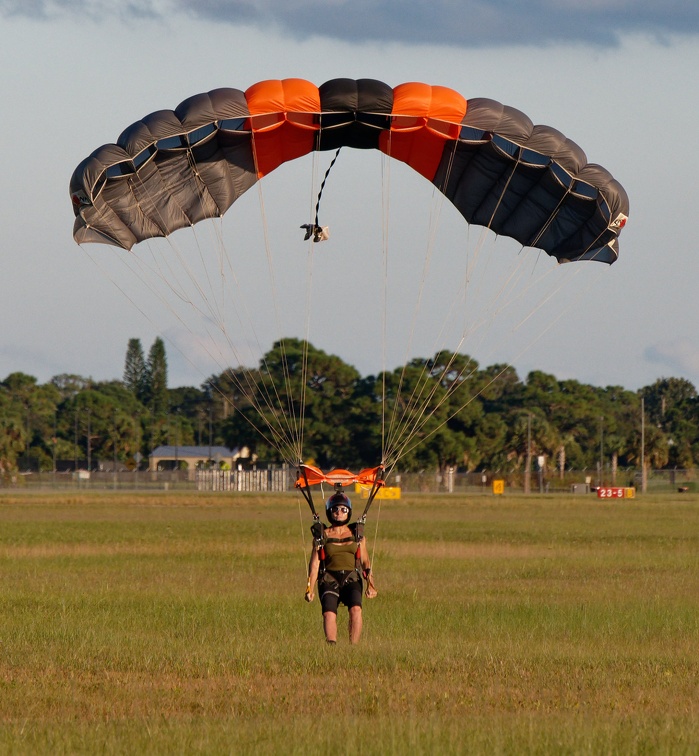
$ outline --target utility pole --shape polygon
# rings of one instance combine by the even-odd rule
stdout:
[[[647,493],[647,470],[645,456],[645,419],[644,398],[641,396],[641,493]]]
[[[212,418],[213,408],[211,403],[209,409],[209,444],[208,465],[210,470],[212,467],[212,441],[213,437],[212,432],[212,425],[213,421]]]
[[[524,476],[524,493],[528,495],[531,491],[531,464],[532,460],[531,443],[531,413],[528,414],[527,435],[527,443],[526,466]]]
[[[599,477],[599,485],[601,488],[604,484],[604,427],[603,425],[604,417],[600,415],[600,440]]]
[[[117,415],[116,408],[114,408],[113,413],[113,430],[114,434],[113,449],[113,487],[115,491],[118,487],[117,474],[117,443],[118,439],[117,420]]]
[[[55,477],[57,470],[57,413],[54,409],[53,435],[52,439],[53,457],[53,470],[54,484],[55,482]]]
[[[89,474],[91,470],[91,410],[88,406],[87,410],[87,469]]]

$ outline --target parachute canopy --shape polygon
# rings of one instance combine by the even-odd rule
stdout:
[[[628,217],[628,198],[622,186],[601,165],[589,164],[582,149],[554,128],[534,125],[524,113],[486,98],[467,99],[450,88],[409,82],[393,88],[373,79],[334,79],[318,87],[302,79],[261,81],[245,90],[218,89],[186,99],[174,110],[155,111],[127,128],[115,143],[99,147],[76,168],[69,186],[75,214],[74,237],[78,243],[98,242],[128,249],[142,240],[164,236],[207,218],[220,217],[252,184],[284,163],[312,152],[347,147],[378,150],[411,166],[447,196],[467,221],[542,250],[560,261],[593,259],[612,264],[618,256],[618,236]]]

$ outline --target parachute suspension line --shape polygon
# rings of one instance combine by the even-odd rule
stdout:
[[[414,309],[404,361],[404,365],[399,378],[399,383],[390,414],[387,408],[387,370],[385,352],[387,341],[387,295],[389,236],[390,215],[388,211],[390,204],[390,181],[384,181],[383,187],[384,207],[384,324],[382,341],[384,346],[382,380],[382,460],[386,465],[394,456],[394,450],[402,445],[401,439],[409,425],[408,418],[412,416],[414,421],[419,415],[418,405],[427,385],[427,379],[424,374],[426,365],[423,369],[422,386],[419,380],[406,404],[401,402],[401,396],[406,379],[407,361],[416,331],[417,321],[424,295],[425,286],[434,252],[434,246],[444,197],[440,193],[435,210],[430,217],[427,246],[420,285],[418,300]],[[389,168],[391,164],[391,133],[386,151]],[[451,151],[447,179],[453,163],[455,150]],[[424,407],[429,402],[429,398],[421,400]],[[403,412],[399,410],[403,403]]]
[[[301,383],[301,397],[299,411],[299,428],[297,461],[300,465],[303,459],[306,401],[309,384],[308,370],[313,284],[313,268],[314,258],[313,245],[309,244],[307,260],[305,315],[305,331],[302,352]],[[327,238],[327,232],[320,226],[319,215],[320,204],[324,188],[329,175],[340,153],[340,148],[338,148],[323,177],[317,196],[314,221],[312,225],[307,224],[301,227],[306,229],[306,240],[317,242]],[[320,132],[318,132],[316,143],[316,149],[312,151],[311,198],[315,195],[318,165],[318,154],[320,143]],[[309,487],[305,486],[304,493],[314,514],[314,519],[319,519],[314,510]],[[286,369],[286,355],[284,361]]]
[[[549,228],[555,219],[566,198],[572,193],[572,185],[567,187],[565,192],[549,216],[545,224],[541,228],[539,232],[529,244],[528,246],[536,247],[540,239]]]
[[[152,261],[150,265],[143,257],[131,251],[125,255],[120,255],[119,259],[160,302],[167,311],[171,312],[182,326],[192,335],[196,335],[191,326],[165,295],[168,290],[175,298],[201,315],[205,323],[216,322],[215,313],[209,308],[201,308],[208,300],[206,294],[199,285],[195,276],[186,264],[186,257],[169,236],[165,238],[173,254],[159,258],[151,244],[147,242],[146,247]],[[196,289],[199,305],[188,292],[186,286],[173,265],[173,260],[179,262],[181,270]],[[211,343],[216,343],[212,336],[207,324],[207,335]],[[155,284],[156,279],[160,281],[163,289],[159,289]],[[208,348],[207,351],[214,361],[218,362]],[[137,308],[142,312],[142,308]]]
[[[388,170],[388,180],[383,182],[384,232],[384,280],[383,311],[383,356],[382,387],[382,464],[386,465],[393,455],[393,450],[397,444],[396,440],[405,429],[405,419],[415,401],[415,390],[400,414],[401,395],[406,376],[408,357],[416,330],[416,326],[433,252],[436,226],[433,216],[431,219],[425,258],[417,303],[414,309],[402,368],[390,413],[387,409],[387,375],[386,354],[387,332],[388,282],[388,267],[391,189],[390,184],[391,148],[391,135],[389,132],[389,143],[386,151]]]
[[[460,406],[446,418],[424,436],[412,443],[414,438],[414,434],[406,439],[404,445],[400,450],[400,454],[396,455],[396,462],[399,457],[413,450],[433,436],[460,412],[470,405],[482,392],[496,381],[500,376],[504,374],[511,364],[507,364],[504,368],[483,387],[476,393],[472,395]]]
[[[557,286],[548,292],[546,296],[533,306],[531,310],[517,325],[513,327],[513,331],[517,330],[539,310],[547,303],[563,290],[563,288],[569,284],[569,280],[562,280]],[[548,323],[546,328],[531,342],[527,348],[538,341],[544,333],[546,333],[561,318],[563,314],[570,310],[574,301],[579,301],[582,293],[579,292],[577,297],[570,297],[567,302],[567,305],[561,309],[555,317]],[[570,271],[568,278],[577,277],[582,272],[582,266],[577,266],[575,269]],[[560,269],[560,265],[556,268],[552,268],[551,271]]]
[[[382,327],[381,341],[382,359],[381,384],[382,382],[381,403],[381,463],[385,463],[386,448],[387,374],[387,340],[388,326],[387,322],[388,302],[388,276],[389,242],[390,196],[391,163],[390,152],[390,146],[391,132],[389,132],[389,155],[381,154],[382,196]]]
[[[552,267],[534,279],[535,265],[530,272],[528,281],[524,281],[526,260],[524,256],[520,256],[517,265],[503,282],[490,303],[488,308],[477,327],[482,328],[494,320],[506,309],[520,300],[525,299],[533,288],[560,271],[560,266]],[[559,292],[563,285],[562,283],[550,291],[538,304],[534,303],[526,315],[511,329],[515,331],[530,318],[549,300]]]
[[[138,278],[160,302],[163,306],[173,314],[178,321],[190,334],[195,335],[187,321],[181,315],[170,303],[163,293],[149,283],[147,273],[159,275],[165,281],[172,292],[182,301],[196,309],[198,307],[186,295],[172,287],[167,277],[157,273],[159,269],[153,250],[147,245],[156,265],[155,269],[147,265],[145,261],[140,259],[132,252],[128,252],[124,255],[119,255],[118,259],[128,270],[134,276]],[[116,280],[90,253],[85,250],[89,257],[107,279],[111,281],[115,286],[141,315],[152,325],[154,330],[160,332],[160,328],[150,316]],[[175,344],[169,340],[171,344],[184,358],[192,367],[196,367],[186,354]],[[215,362],[215,357],[208,349],[207,352]]]
[[[516,170],[520,163],[520,158],[518,157],[516,161],[512,165],[511,169],[495,206],[488,222],[486,228],[490,229],[497,213],[502,203],[502,201],[514,175],[515,175]]]
[[[502,281],[478,319],[471,323],[464,335],[470,336],[480,331],[482,338],[477,342],[479,346],[486,337],[488,328],[496,319],[501,312],[523,296],[528,289],[527,285],[517,288],[524,274],[525,258],[519,257],[516,265]]]
[[[511,271],[510,275],[502,284],[498,293],[490,302],[486,311],[487,317],[481,317],[477,323],[465,327],[464,334],[464,338],[489,323],[492,323],[500,311],[496,306],[499,301],[504,300],[505,293],[510,293],[514,288],[514,284],[511,283],[515,276],[516,270]],[[483,246],[488,229],[490,229],[513,177],[517,167],[521,161],[519,159],[514,163],[510,172],[501,191],[487,225],[483,227],[480,236],[480,240],[476,250],[479,254]],[[474,265],[470,267],[472,271],[476,261],[474,261]],[[482,337],[485,338],[485,332]]]
[[[433,258],[436,239],[441,217],[441,213],[446,197],[443,190],[448,184],[453,166],[456,153],[456,142],[453,143],[447,164],[443,187],[435,187],[433,194],[433,207],[430,214],[427,248],[420,290],[420,296],[413,315],[413,325],[411,329],[411,342],[415,331],[417,318],[431,262]],[[427,364],[424,364],[420,375],[404,408],[399,426],[400,430],[394,437],[394,448],[399,447],[403,442],[399,439],[407,433],[411,434],[410,425],[423,415],[437,389],[435,382],[429,382],[430,375],[427,369]],[[433,349],[441,351],[441,344],[446,324],[454,315],[450,314],[442,324],[440,331],[435,340]],[[452,354],[449,365],[454,360],[464,340],[463,336],[456,350]],[[457,302],[455,298],[452,304],[452,314]],[[429,383],[433,385],[425,396]],[[404,376],[404,370],[401,379],[401,390]]]
[[[397,449],[392,459],[396,460],[405,453],[412,451],[420,443],[433,435],[457,414],[468,406],[487,386],[481,387],[478,392],[472,395],[435,428],[418,442],[411,443],[412,439],[423,430],[431,417],[448,401],[464,382],[471,378],[477,369],[476,364],[471,370],[468,363],[459,370],[459,374],[451,379],[444,392],[435,404],[428,410],[429,405],[440,386],[444,387],[443,380],[435,380],[431,382],[432,388],[424,399],[422,407],[414,409],[412,416],[412,425],[407,423],[400,443],[396,443]],[[468,326],[462,335],[459,345],[444,366],[439,366],[439,374],[422,372],[429,378],[435,379],[439,375],[448,376],[457,357],[461,346],[468,335]],[[522,322],[532,316],[537,309],[542,306],[543,302],[539,305],[534,307]],[[555,290],[546,297],[545,302],[556,294]],[[530,344],[523,348],[519,356],[531,346]],[[519,260],[518,267],[522,267],[523,261]],[[503,287],[503,291],[498,294],[499,298],[507,287]],[[543,278],[553,273],[551,269]],[[551,323],[545,330],[552,327]],[[577,270],[576,275],[581,271]],[[562,288],[562,283],[558,288]]]
[[[414,416],[419,419],[411,430],[405,434],[404,445],[408,443],[413,436],[423,428],[429,416],[433,415],[447,400],[453,392],[457,389],[460,382],[464,379],[463,370],[456,380],[452,380],[447,390],[430,413],[422,412]],[[441,369],[442,375],[447,375],[463,343],[472,327],[466,324],[460,341],[459,346],[445,366]],[[492,214],[489,225],[491,224],[500,205],[511,179],[514,174],[514,169],[512,170],[503,189],[495,209]],[[433,387],[425,401],[424,408],[426,408],[431,401],[437,389],[438,384],[435,380]],[[463,409],[473,399],[471,398],[459,409]],[[507,290],[508,286],[503,284],[501,293]],[[474,368],[465,378],[471,377],[476,368]],[[484,237],[485,231],[481,235],[482,240]],[[467,274],[467,282],[471,274]],[[481,245],[480,243],[477,248],[480,249]],[[398,455],[402,454],[399,450]],[[443,422],[440,427],[444,424]]]
[[[573,193],[573,184],[571,183],[566,189],[566,191],[550,215],[546,222],[528,246],[536,247],[542,237],[550,227],[568,196]],[[603,234],[605,232],[601,232],[587,247],[585,253],[594,248]]]
[[[269,278],[271,286],[271,298],[273,305],[281,355],[282,371],[286,392],[286,413],[274,381],[271,384],[281,410],[281,416],[285,419],[290,439],[290,445],[295,448],[294,458],[298,459],[300,455],[299,442],[300,433],[299,426],[300,422],[294,410],[293,393],[293,388],[289,371],[285,340],[281,328],[281,321],[278,306],[278,299],[276,279],[271,252],[263,193],[260,180],[257,184],[263,223],[265,249]],[[265,361],[265,369],[269,368]]]
[[[218,298],[216,298],[216,291],[211,281],[208,267],[205,263],[203,251],[193,223],[192,230],[197,246],[198,255],[216,306],[219,326],[226,339],[230,342],[226,330],[226,323],[223,315],[225,302],[225,278],[222,264],[223,250],[225,250],[222,233],[217,232],[218,226],[213,224],[215,242],[214,247],[217,251],[219,264],[219,280],[221,287]],[[220,210],[214,199],[210,193],[208,187],[201,177],[192,149],[189,147],[186,152],[188,161],[193,174],[197,180],[197,197],[199,201],[202,217],[208,217],[206,197],[210,204],[216,207],[218,218],[221,218]]]
[[[444,200],[444,193],[439,193],[430,216],[428,239],[418,299],[413,314],[409,341],[392,414],[389,438],[385,445],[385,454],[387,463],[395,459],[399,449],[404,445],[406,435],[411,436],[417,431],[415,427],[438,387],[434,384],[428,392],[430,375],[425,364],[408,400],[404,405],[402,413],[398,416],[400,397],[406,377],[407,361],[410,348],[416,330],[417,320],[434,251],[437,232]],[[450,153],[445,182],[448,182],[454,159],[455,147]],[[452,357],[452,362],[456,355],[456,351]],[[438,336],[440,340],[443,332]]]
[[[376,547],[378,539],[379,524],[380,520],[381,510],[381,498],[378,501],[378,507],[376,517],[376,522],[373,541],[370,558],[370,562],[372,571],[374,573],[376,564],[375,559]]]
[[[159,300],[163,306],[173,314],[181,325],[193,335],[196,336],[185,319],[172,307],[167,299],[151,284],[147,284],[147,277],[143,275],[145,269],[143,261],[139,261],[133,253],[128,252],[128,258],[122,256],[118,258],[131,274],[138,277]],[[97,256],[93,255],[80,244],[81,248],[105,278],[112,283],[153,328],[157,332],[161,331],[160,324],[154,322],[151,317],[117,281],[98,260]],[[267,443],[281,451],[280,439],[274,436],[270,437],[269,433],[248,419],[253,428]],[[165,335],[163,336],[168,342],[193,369],[198,370],[201,368],[193,362],[189,354],[185,353],[179,346]],[[223,365],[208,348],[205,342],[201,342],[210,358],[224,370]],[[230,399],[216,386],[209,383],[213,390],[220,395],[224,402],[230,403]],[[245,389],[240,380],[234,380],[235,385],[245,394]],[[274,428],[270,425],[267,430],[274,434]],[[260,416],[265,417],[261,411]]]
[[[383,430],[386,426],[385,411],[383,412],[382,435],[382,459],[386,459],[390,456],[393,445],[397,427],[401,426],[401,421],[405,416],[406,407],[400,421],[398,417],[400,397],[405,379],[408,359],[416,328],[416,323],[428,270],[432,247],[428,240],[427,252],[422,272],[422,277],[417,300],[414,310],[403,362],[403,366],[396,391],[387,429]],[[385,260],[387,260],[388,252],[388,239],[389,215],[386,211],[385,222]],[[390,183],[384,187],[385,205],[388,209],[390,201]],[[387,293],[384,297],[384,347],[386,342],[386,325]],[[383,387],[384,409],[386,396],[386,376],[385,357],[384,355]],[[390,167],[391,147],[391,135],[389,131],[389,139],[387,152]],[[384,290],[387,291],[387,262],[385,266]]]
[[[479,328],[488,322],[492,322],[504,308],[527,293],[529,287],[525,286],[519,290],[518,295],[512,296],[512,292],[516,290],[516,285],[523,274],[523,269],[519,266],[511,271],[509,277],[503,282],[497,295],[491,300],[487,312],[488,317],[481,318],[480,322],[474,329]],[[490,228],[501,205],[506,192],[521,161],[519,157],[512,167],[501,191],[488,223],[482,232],[482,239],[486,231],[484,230]],[[550,216],[544,228],[528,246],[534,246],[541,236],[550,225],[561,206],[563,200],[561,200]],[[534,308],[531,314],[538,308]],[[504,304],[499,305],[500,301]]]
[[[173,255],[162,256],[160,264],[151,244],[147,246],[154,265],[150,269],[152,274],[158,277],[166,289],[183,302],[193,307],[202,317],[206,323],[213,322],[221,333],[225,333],[225,322],[220,299],[217,303],[212,281],[209,276],[208,268],[204,263],[203,251],[193,225],[190,227],[196,243],[202,268],[205,272],[207,285],[213,296],[208,295],[203,285],[191,268],[188,258],[170,236],[165,237]],[[173,258],[179,265],[179,269],[184,275],[200,304],[197,304],[172,264]],[[143,190],[143,197],[148,199],[155,212],[159,214],[158,206],[149,195],[146,187],[141,182],[140,186]],[[161,294],[160,299],[173,314],[178,315]],[[136,173],[131,186],[135,196],[135,181],[140,179]],[[133,260],[144,266],[146,261],[140,260],[134,253]],[[178,317],[181,322],[191,334],[192,329]],[[157,289],[149,287],[155,294]],[[143,209],[145,217],[150,217]]]
[[[267,408],[276,419],[279,431],[268,421],[269,426],[277,441],[273,444],[288,462],[295,462],[300,444],[294,444],[294,440],[299,435],[289,423],[288,418],[295,419],[293,411],[285,415],[276,385],[271,383],[272,391],[264,381],[257,382],[253,379],[251,370],[243,368],[243,372],[247,389],[238,381],[240,388],[248,398],[252,398],[252,402],[259,414],[264,418],[263,405]],[[270,278],[273,291],[277,291],[266,217],[266,211],[261,182],[258,181],[258,193],[263,223],[263,235]],[[230,257],[227,253],[221,233],[219,239],[223,253],[219,260],[219,266],[223,276],[224,259],[232,273],[238,290],[242,292],[242,288],[237,279]],[[244,324],[238,312],[238,320],[243,331],[251,329],[260,353],[265,353],[254,327],[254,320],[245,309],[247,316]],[[243,361],[238,354],[228,334],[224,333],[225,337],[239,364],[243,366]],[[290,383],[287,377],[287,394],[293,406]],[[276,295],[273,295],[277,325],[280,321],[276,303]],[[258,401],[256,396],[258,389],[262,394],[262,402]],[[233,305],[237,313],[237,306],[234,299]],[[256,163],[256,151],[253,149]],[[245,299],[241,298],[245,308]],[[283,363],[286,367],[286,358]],[[287,429],[283,431],[285,424]]]
[[[594,287],[597,283],[591,281],[587,286],[577,292],[577,296],[568,299],[565,307],[560,310],[555,317],[547,322],[545,327],[541,330],[526,344],[522,348],[509,363],[474,394],[473,394],[436,427],[429,432],[426,437],[406,446],[404,452],[408,453],[418,446],[422,442],[436,433],[450,420],[465,408],[499,378],[524,354],[551,329],[579,301],[585,296],[589,288]],[[561,281],[554,290],[547,295],[542,302],[535,306],[532,310],[514,329],[515,330],[547,301],[561,291],[566,285],[567,281]],[[578,267],[571,271],[570,276],[577,276],[581,274],[582,268]],[[548,277],[555,270],[560,270],[560,265],[547,273],[543,278]]]
[[[382,165],[387,170],[382,182],[383,236],[383,296],[382,337],[383,359],[382,382],[382,462],[385,464],[390,454],[391,441],[399,399],[401,386],[404,372],[401,376],[398,388],[395,393],[389,420],[387,401],[387,361],[386,357],[387,335],[388,288],[390,220],[392,147],[392,132],[389,130],[387,147]],[[406,345],[406,355],[409,351],[410,345]]]
[[[263,229],[263,236],[273,303],[276,326],[279,338],[283,374],[286,392],[286,409],[277,389],[272,381],[272,387],[279,409],[282,429],[286,427],[288,447],[293,450],[291,457],[286,460],[292,464],[296,464],[301,457],[302,453],[300,444],[301,430],[301,418],[297,416],[294,408],[293,385],[290,376],[285,342],[281,329],[281,321],[278,304],[276,277],[274,272],[264,198],[260,179],[257,183]],[[255,131],[251,136],[251,144],[256,173],[260,177],[255,140]],[[265,362],[265,370],[269,369]]]
[[[577,291],[576,296],[568,299],[565,307],[560,310],[554,318],[547,322],[546,326],[541,330],[517,353],[512,361],[508,363],[481,388],[477,393],[472,395],[437,426],[424,437],[407,446],[402,453],[408,453],[435,434],[460,412],[494,383],[524,354],[537,342],[542,338],[580,301],[587,295],[588,291],[597,285],[597,281],[590,280],[588,285]],[[577,277],[581,272],[581,267],[570,274]],[[563,282],[557,287],[557,291],[561,290],[568,282]]]
[[[382,334],[382,427],[381,433],[382,455],[382,464],[389,464],[395,431],[397,410],[399,403],[402,384],[405,373],[404,365],[399,381],[399,385],[393,398],[393,406],[388,420],[387,391],[387,373],[388,369],[386,356],[387,340],[388,282],[388,271],[390,224],[391,176],[392,132],[389,131],[387,148],[382,159],[382,195],[383,233],[382,249],[383,253]],[[413,330],[406,349],[406,355],[409,353]]]
[[[420,433],[430,420],[448,400],[464,381],[472,377],[476,370],[475,365],[472,370],[460,374],[447,388],[435,404],[430,409],[429,404],[441,384],[441,381],[433,380],[426,397],[422,395],[427,385],[427,378],[431,377],[429,373],[424,372],[419,379],[423,381],[421,391],[422,403],[419,407],[416,402],[412,407],[401,433],[397,435],[387,461],[390,470],[403,455],[436,433],[447,421],[440,423],[437,428],[423,436],[415,444],[409,445],[415,436]],[[458,353],[454,352],[450,358],[448,365],[441,370],[442,374],[447,374]],[[468,405],[475,396],[470,398],[463,407]],[[447,420],[453,418],[452,414]]]
[[[425,363],[399,418],[395,415],[399,404],[394,405],[394,412],[391,419],[391,439],[387,445],[390,450],[400,444],[399,438],[410,426],[411,422],[421,415],[438,388],[434,385],[425,398],[424,392],[428,386],[428,371]],[[437,200],[439,207],[430,219],[430,229],[419,292],[413,314],[407,349],[397,391],[397,397],[401,396],[406,377],[409,353],[417,326],[417,320],[424,297],[424,290],[429,274],[430,265],[433,257],[436,237],[436,228],[439,217],[439,209],[442,205],[442,200],[440,196]],[[443,332],[444,323],[435,343],[435,350]]]
[[[309,383],[308,370],[309,347],[310,341],[314,259],[314,244],[309,242],[306,267],[306,287],[304,335],[302,357],[302,371],[301,388],[302,394],[300,408],[301,418],[301,432],[299,442],[299,452],[297,461],[301,463],[303,459],[306,400]],[[311,203],[316,191],[318,163],[318,149],[312,152],[311,191]],[[316,227],[318,227],[318,210],[323,187],[334,162],[334,159],[326,172],[318,197],[316,207]],[[309,500],[312,509],[312,504]]]
[[[458,388],[461,383],[471,377],[477,368],[476,364],[470,371],[467,365],[461,368],[458,376],[451,380],[447,390],[428,413],[427,408],[437,390],[439,383],[434,380],[433,387],[425,401],[422,410],[413,412],[413,425],[407,424],[402,435],[402,441],[396,441],[395,451],[387,456],[386,465],[390,473],[398,459],[405,454],[410,452],[427,439],[435,434],[450,420],[469,405],[491,383],[505,371],[502,371],[485,386],[480,388],[477,394],[471,396],[436,427],[431,430],[427,435],[413,442],[415,436],[423,430],[427,422]],[[443,376],[448,374],[458,354],[458,348],[440,371]],[[545,329],[539,333],[532,343],[540,339],[563,315],[562,311],[553,321],[548,323]],[[504,286],[498,297],[508,296],[507,304],[513,299],[523,296],[525,292],[520,292],[517,297],[512,297],[508,286]],[[564,287],[565,282],[561,282],[554,291],[549,293],[544,302],[551,298]],[[522,322],[532,316],[543,305],[543,301],[528,314]],[[555,270],[560,270],[560,266],[549,270],[541,279],[542,280],[554,274]],[[531,343],[524,346],[515,359],[519,358],[532,345]],[[574,302],[570,300],[566,309],[572,308]],[[581,268],[576,268],[574,275],[581,274]],[[517,267],[522,268],[523,262],[520,258]],[[465,339],[467,334],[465,330],[461,342]]]
[[[280,410],[281,404],[274,384],[272,387],[276,396],[272,396],[267,386],[254,380],[250,369],[243,367],[244,363],[227,330],[225,319],[222,313],[223,295],[216,306],[212,306],[210,298],[203,289],[199,280],[192,271],[187,258],[173,242],[172,237],[166,238],[182,270],[185,271],[200,300],[206,307],[197,306],[184,292],[184,288],[179,282],[177,274],[169,263],[169,258],[164,258],[168,273],[160,277],[175,295],[187,302],[201,315],[205,323],[212,321],[216,324],[219,333],[224,339],[228,348],[240,365],[244,380],[239,379],[233,372],[229,373],[233,383],[251,402],[265,420],[273,439],[266,433],[260,434],[288,461],[296,461],[296,451],[293,442],[294,435],[292,430],[283,431],[285,416]],[[242,290],[236,276],[230,257],[227,253],[220,230],[216,224],[217,234],[218,265],[221,276],[222,290],[225,290],[224,260],[232,272],[234,281],[240,291]],[[236,300],[240,299],[244,303],[244,298],[235,297],[233,302],[242,331],[252,330],[258,345],[258,349],[263,352],[254,328],[254,321],[248,316],[245,326],[237,308]],[[206,273],[210,288],[213,293],[213,286],[208,275],[208,267],[203,261],[203,254],[199,238],[194,227],[191,228],[198,248],[203,269]],[[207,346],[205,346],[207,352],[224,371],[228,366],[228,361],[222,358],[216,359]],[[280,429],[275,427],[262,410],[263,406],[267,407]],[[218,343],[206,327],[209,344]],[[268,238],[265,232],[265,245],[270,259]],[[194,335],[193,331],[182,319],[178,318],[183,325]],[[176,291],[173,287],[173,280],[177,282],[181,291]],[[257,389],[263,392],[262,403],[257,396]],[[196,167],[190,159],[192,169],[196,174]],[[231,401],[217,389],[225,401]],[[264,201],[260,200],[264,216]],[[199,194],[203,209],[203,195]],[[261,430],[251,423],[259,433]],[[266,233],[266,223],[262,224]]]
[[[231,380],[252,403],[266,422],[270,433],[275,437],[271,442],[267,433],[260,434],[272,445],[277,448],[286,460],[294,464],[298,461],[303,444],[301,440],[294,444],[294,439],[302,439],[303,419],[300,418],[298,425],[290,426],[288,418],[297,419],[292,409],[288,413],[284,413],[276,384],[272,384],[271,389],[263,383],[257,384],[252,377],[252,370],[243,368],[238,375],[234,373],[228,373]],[[184,287],[178,284],[180,291],[174,290],[173,281],[178,281],[176,273],[171,269],[168,275],[161,275],[162,280],[167,282],[170,289],[180,298],[192,305],[208,322],[210,318],[216,322],[220,332],[224,335],[231,351],[236,354],[239,364],[243,365],[243,360],[239,357],[230,336],[225,332],[225,322],[211,305],[207,307],[208,315],[189,298],[184,292]],[[224,257],[230,269],[237,286],[241,289],[229,257],[226,253],[225,246],[222,242],[222,237],[219,232],[218,239],[219,243],[218,247],[221,252],[218,263],[223,283],[225,278],[224,267]],[[287,386],[287,395],[292,405],[291,389],[284,343],[280,346],[284,356],[282,361],[285,372],[285,382]],[[263,404],[277,419],[279,430],[274,427],[262,411]],[[177,257],[183,269],[187,269],[186,259],[175,247],[171,239],[167,239],[171,246],[177,253]],[[272,272],[270,245],[265,235],[268,264]],[[265,221],[263,228],[267,231],[264,198],[260,198],[263,217]],[[204,291],[199,287],[199,298],[204,303],[209,301]],[[189,273],[188,278],[196,287],[200,286],[195,276]],[[195,232],[195,237],[201,254],[200,241]],[[307,365],[307,350],[305,351],[303,364]],[[306,380],[302,380],[302,389],[305,393]],[[305,406],[305,394],[304,399],[301,403],[301,408]],[[255,324],[252,319],[248,317],[248,323]],[[261,402],[258,398],[258,391],[262,394]],[[287,428],[286,432],[282,431],[285,423]],[[256,337],[260,353],[262,350]],[[230,401],[226,397],[222,395],[225,401]],[[262,189],[258,182],[258,190]],[[244,302],[244,297],[234,299],[240,299]],[[180,322],[187,326],[181,318]],[[275,280],[272,274],[270,279]],[[242,328],[248,329],[249,325]],[[219,388],[215,389],[221,393]],[[243,377],[239,377],[241,372]],[[277,314],[277,323],[279,318]]]
[[[305,529],[301,505],[301,500],[299,496],[297,496],[298,510],[300,529],[301,546],[303,558],[303,571],[307,577],[309,560],[309,553],[306,549],[306,544]]]
[[[392,467],[403,454],[415,447],[417,443],[410,445],[411,439],[423,430],[429,420],[450,398],[463,382],[472,376],[477,368],[475,364],[469,369],[470,362],[459,368],[459,374],[449,381],[445,390],[434,404],[433,399],[440,387],[444,388],[444,380],[437,380],[439,376],[448,376],[451,371],[463,344],[471,332],[475,331],[481,326],[466,321],[462,329],[462,334],[456,350],[447,350],[451,355],[444,365],[435,366],[425,363],[408,402],[404,407],[400,422],[396,423],[399,429],[395,434],[386,455],[386,463]],[[477,258],[480,254],[487,231],[483,230],[473,259],[469,254],[465,279],[464,294],[468,292],[468,284]],[[451,312],[442,324],[442,328],[435,344],[441,340],[447,324],[454,316],[454,309],[459,299],[457,296],[452,303]],[[445,180],[448,183],[455,153],[455,147],[451,152]],[[464,408],[475,397],[471,397],[463,406]],[[437,226],[433,224],[433,235]],[[438,367],[439,373],[434,372]]]
[[[194,288],[202,303],[206,305],[210,317],[221,331],[225,331],[225,320],[222,313],[222,300],[216,302],[216,297],[209,297],[198,279],[193,273],[186,256],[182,252],[173,242],[171,236],[165,234],[166,224],[158,207],[158,203],[152,198],[145,184],[141,180],[137,172],[129,181],[129,187],[138,204],[135,188],[137,180],[144,197],[148,199],[153,212],[149,214],[142,210],[145,216],[162,229],[171,247],[175,252],[181,268]],[[196,184],[196,196],[199,202],[202,217],[212,217],[205,201],[205,195],[209,198],[210,204],[217,207],[199,173],[191,148],[186,151],[187,161]],[[194,223],[183,206],[179,205],[180,212],[188,221],[197,246],[198,255],[207,279],[209,291],[214,295],[214,288],[210,279],[208,269],[204,262],[204,257]],[[152,217],[153,213],[157,216],[159,222],[154,221]],[[171,202],[176,203],[176,199],[172,195]],[[173,273],[172,267],[168,266],[169,272]],[[181,292],[185,289],[180,284]],[[168,280],[167,276],[162,280]]]

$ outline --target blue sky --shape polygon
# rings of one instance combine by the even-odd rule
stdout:
[[[174,107],[187,96],[221,86],[244,88],[265,78],[301,77],[319,83],[335,77],[378,78],[392,85],[418,80],[453,87],[467,97],[490,97],[525,111],[534,122],[553,125],[582,146],[591,161],[603,164],[625,186],[631,201],[630,220],[620,239],[621,257],[613,267],[585,263],[580,273],[563,272],[562,294],[530,336],[491,337],[466,348],[483,365],[510,360],[522,377],[532,368],[598,385],[622,385],[633,390],[664,376],[685,377],[699,387],[699,304],[695,256],[695,181],[699,160],[693,142],[699,110],[699,9],[695,2],[556,1],[516,4],[501,2],[359,2],[296,0],[253,2],[161,0],[122,3],[0,0],[0,90],[4,119],[1,184],[0,379],[17,370],[44,381],[65,371],[102,379],[120,378],[128,338],[140,337],[146,349],[160,332],[169,339],[170,385],[198,384],[218,367],[208,359],[205,345],[191,343],[170,318],[144,320],[138,302],[129,301],[100,264],[112,254],[107,246],[84,251],[73,242],[68,180],[78,162],[102,143],[113,141],[126,126],[152,110]],[[331,226],[332,236],[318,260],[319,295],[310,340],[368,373],[382,367],[362,344],[373,327],[361,278],[366,237],[374,234],[361,199],[377,165],[343,153],[325,191],[322,220]],[[304,165],[289,169],[264,188],[264,221],[260,221],[261,196],[249,191],[241,208],[233,207],[225,219],[236,244],[255,246],[262,222],[272,227],[273,243],[285,249],[303,218],[290,202],[295,193],[310,197]],[[398,169],[392,169],[391,220],[396,248],[425,247],[415,216],[434,201]],[[441,326],[442,316],[429,305],[414,332],[389,359],[389,368],[409,349],[409,356],[428,356],[432,344],[425,335]],[[435,258],[465,244],[450,208],[437,208],[441,214]],[[285,327],[299,298],[282,280],[277,306]],[[417,298],[402,273],[389,277],[389,289]],[[505,325],[517,324],[539,305],[533,299]],[[379,206],[383,198],[373,185],[365,191]],[[547,273],[543,261],[531,257],[537,275]],[[396,315],[401,322],[412,318],[407,310]],[[256,323],[270,307],[250,316]],[[341,275],[329,268],[340,259]],[[250,304],[260,306],[256,291]]]

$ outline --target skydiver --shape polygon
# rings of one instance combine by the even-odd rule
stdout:
[[[362,630],[362,577],[367,581],[365,596],[370,599],[377,596],[361,523],[350,524],[352,510],[350,498],[339,489],[326,501],[326,512],[330,527],[321,527],[319,537],[315,538],[309,566],[309,573],[305,600],[313,602],[316,582],[323,615],[323,627],[327,644],[335,645],[337,638],[337,613],[339,602],[348,606],[349,618],[348,628],[350,644],[359,643]]]

